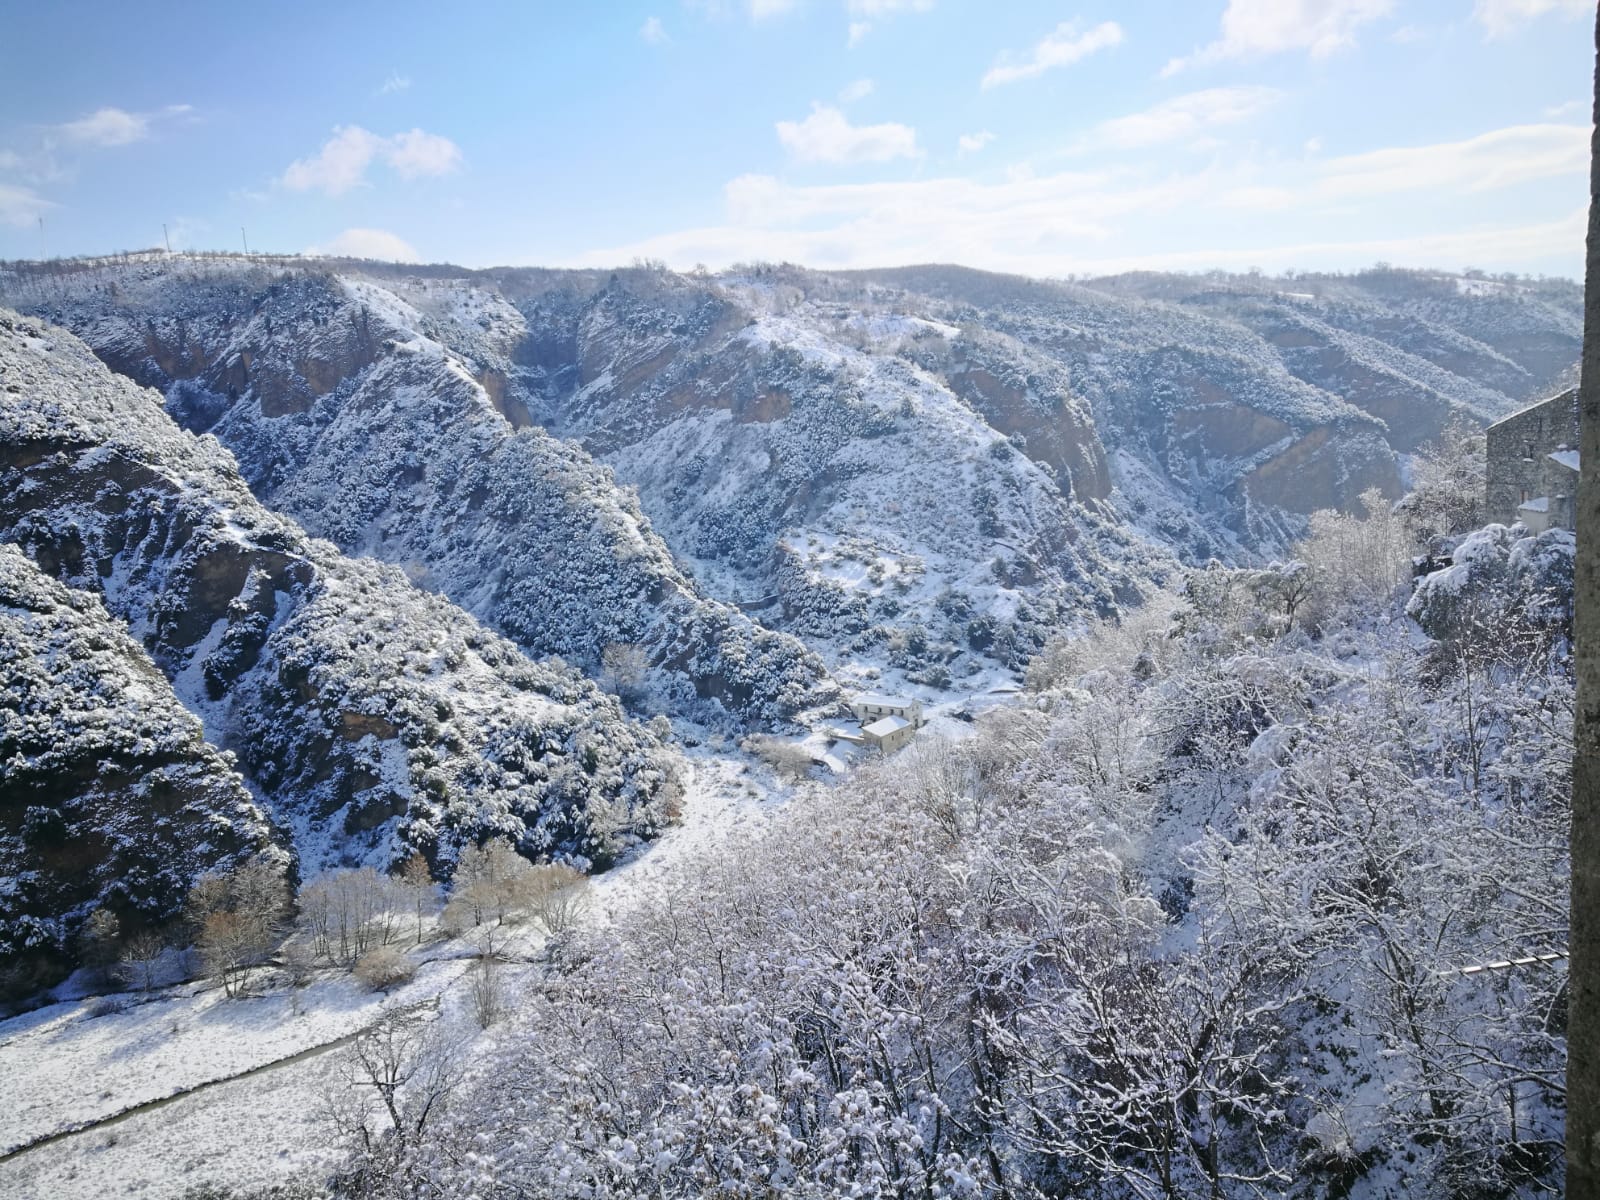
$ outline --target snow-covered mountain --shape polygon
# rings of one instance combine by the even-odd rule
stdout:
[[[93,595],[73,590],[50,579],[13,546],[0,545],[0,1001],[34,991],[55,976],[73,935],[96,909],[113,916],[125,934],[174,916],[198,873],[227,867],[271,847],[268,821],[226,756],[204,740],[200,721],[185,709],[147,655]]]
[[[175,418],[229,446],[258,497],[349,552],[381,556],[536,653],[557,653],[593,673],[608,643],[644,646],[661,700],[680,710],[711,697],[758,725],[828,701],[830,684],[785,632],[799,636],[846,681],[883,669],[931,689],[993,667],[1018,668],[1055,629],[1129,606],[1180,562],[1281,554],[1316,507],[1353,508],[1368,487],[1398,496],[1406,458],[1454,417],[1491,421],[1544,389],[1577,356],[1580,300],[1575,286],[1381,270],[1348,277],[1128,276],[1069,285],[939,266],[829,275],[789,267],[744,269],[715,276],[644,267],[615,272],[389,267],[365,262],[162,258],[0,273],[3,294],[76,330],[113,369],[164,390]]]
[[[1076,390],[1088,400],[1110,460],[1121,512],[1149,535],[1172,545],[1187,561],[1279,552],[1316,508],[1355,509],[1358,495],[1371,486],[1399,496],[1404,456],[1436,438],[1453,417],[1482,425],[1547,394],[1578,357],[1582,327],[1582,289],[1566,281],[1495,280],[1380,268],[1350,276],[1177,275],[1146,273],[1068,284],[935,266],[852,273],[857,283],[892,287],[939,306],[945,320],[973,323],[1014,336],[1064,367]]]
[[[143,645],[172,688],[150,688],[150,713],[168,721],[175,747],[212,771],[227,803],[250,807],[250,795],[212,749],[198,746],[178,701],[203,720],[208,740],[236,754],[239,769],[306,873],[340,862],[390,863],[418,849],[446,869],[461,843],[506,834],[528,855],[567,854],[602,864],[667,822],[678,793],[676,755],[663,743],[664,731],[626,718],[617,700],[558,659],[533,660],[447,600],[412,585],[398,568],[346,556],[260,505],[217,440],[178,429],[157,394],[111,374],[76,337],[28,318],[0,313],[0,542],[15,542],[35,565],[74,588],[93,591]],[[23,828],[31,804],[25,781],[50,765],[47,740],[8,749],[5,829]],[[96,879],[118,859],[113,831],[133,800],[99,807],[100,830],[78,841],[74,869]],[[50,656],[27,624],[8,627],[0,649],[19,670]],[[74,891],[51,911],[55,918],[80,901]],[[51,720],[29,700],[27,722]],[[233,844],[219,839],[213,857]]]
[[[837,694],[818,661],[798,641],[763,630],[732,607],[709,599],[680,571],[633,496],[584,451],[520,420],[522,389],[508,384],[509,352],[527,335],[524,320],[504,299],[462,287],[430,302],[418,290],[313,269],[275,272],[224,266],[195,273],[153,267],[75,278],[59,315],[114,369],[167,390],[169,411],[190,430],[213,433],[235,454],[245,480],[262,501],[352,554],[372,555],[401,566],[419,587],[442,593],[535,655],[558,655],[596,674],[607,645],[636,645],[646,650],[665,700],[681,711],[707,700],[758,726],[778,723]]]
[[[400,1052],[457,1088],[442,1122],[389,1137],[334,1119],[358,1176],[377,1186],[392,1165],[444,1195],[492,1185],[535,1194],[697,1193],[725,1184],[952,1194],[1191,1192],[1382,1196],[1438,1188],[1508,1196],[1555,1178],[1564,1050],[1559,1025],[1570,752],[1570,535],[1488,527],[1459,544],[1453,566],[1408,589],[1423,509],[1375,504],[1364,519],[1311,512],[1403,486],[1471,500],[1471,464],[1408,458],[1454,420],[1490,421],[1569,373],[1579,340],[1577,289],[1563,283],[1379,271],[1351,277],[1130,277],[1051,284],[937,266],[837,276],[760,266],[725,273],[491,271],[319,261],[139,256],[115,261],[1,267],[0,363],[0,1000],[59,978],[105,914],[191,942],[178,910],[195,876],[263,853],[308,886],[282,962],[228,1021],[233,1052],[164,1074],[168,1040],[213,1003],[172,987],[125,1023],[78,1021],[73,1001],[0,1037],[30,1079],[45,1056],[134,1076],[97,1094],[30,1099],[5,1167],[26,1191],[135,1176],[51,1131],[100,1120],[160,1167],[152,1195],[236,1184],[214,1122],[298,1114],[234,1148],[286,1184],[283,1145],[327,1139],[306,1098],[369,1088],[349,1064],[403,1025],[450,1035]],[[932,723],[896,758],[812,763],[844,686],[871,684],[920,697]],[[357,1001],[317,936],[333,905],[378,939],[356,970],[391,999]],[[495,839],[527,856],[615,870],[590,886],[510,859]],[[141,1112],[176,1085],[194,1104]]]
[[[1026,663],[1053,634],[1131,608],[1184,562],[1261,559],[1284,550],[1316,507],[1350,507],[1371,486],[1398,495],[1406,457],[1455,417],[1488,422],[1545,389],[1575,359],[1581,330],[1575,286],[1380,270],[1349,277],[1129,277],[1057,284],[939,266],[829,276],[790,267],[753,267],[715,276],[642,267],[612,273],[395,267],[349,261],[150,257],[0,268],[0,297],[67,326],[86,342],[25,317],[0,324],[0,532],[49,575],[103,595],[242,773],[307,868],[424,851],[445,867],[462,841],[505,831],[530,854],[573,853],[601,864],[669,818],[678,784],[662,726],[642,727],[589,680],[625,694],[638,711],[767,729],[829,711],[843,683],[906,686],[930,699]]]

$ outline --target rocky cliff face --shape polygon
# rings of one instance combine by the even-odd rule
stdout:
[[[1090,408],[1111,461],[1121,511],[1190,560],[1235,553],[1241,541],[1269,554],[1300,530],[1300,517],[1319,507],[1351,508],[1369,486],[1398,495],[1401,456],[1434,439],[1452,418],[1486,424],[1545,392],[1574,359],[1581,341],[1579,289],[1562,282],[1490,281],[1423,272],[1378,270],[1347,277],[1178,276],[1148,273],[1064,285],[939,266],[850,274],[863,284],[889,285],[939,305],[946,319],[1002,330],[1063,366]]]
[[[211,436],[197,437],[173,425],[158,395],[110,374],[77,338],[29,319],[0,314],[0,540],[13,541],[45,572],[102,596],[112,614],[127,624],[217,745],[230,749],[308,871],[341,862],[388,863],[420,848],[445,870],[463,842],[505,833],[529,856],[566,854],[601,864],[666,821],[677,794],[675,760],[657,734],[626,718],[615,700],[559,661],[534,661],[443,598],[416,589],[397,568],[351,560],[260,505],[240,478],[234,460]]]
[[[91,913],[104,910],[128,933],[176,916],[192,883],[204,871],[227,868],[271,847],[269,823],[234,768],[234,761],[205,742],[200,721],[181,706],[168,681],[95,596],[67,588],[46,576],[14,546],[0,545],[0,1000],[32,991],[60,976],[71,961],[78,932]]]

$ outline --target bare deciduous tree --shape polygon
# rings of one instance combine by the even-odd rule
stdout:
[[[499,976],[499,964],[493,953],[479,953],[471,978],[471,995],[474,1014],[480,1027],[486,1029],[497,1022],[502,1014],[503,1000]]]
[[[451,895],[441,917],[446,928],[457,933],[492,922],[496,924],[521,915],[518,899],[520,881],[532,868],[532,864],[518,854],[508,839],[494,837],[480,846],[468,845],[460,853],[451,883]]]
[[[206,873],[192,887],[186,906],[187,915],[197,927],[196,943],[205,971],[220,981],[230,999],[244,993],[252,969],[266,959],[280,940],[290,897],[281,864],[259,855],[231,871]]]
[[[424,917],[437,907],[438,886],[434,880],[426,858],[419,852],[415,852],[403,864],[397,877],[400,886],[409,900],[415,919],[415,943],[421,945]]]
[[[552,935],[573,927],[587,909],[587,877],[567,864],[545,864],[533,868],[519,877],[516,883],[514,903],[543,926]]]
[[[387,946],[399,932],[401,912],[410,905],[399,895],[401,884],[369,867],[329,871],[308,882],[300,892],[300,923],[316,952],[331,962],[347,967],[376,946]]]
[[[155,986],[159,976],[160,964],[168,949],[165,939],[153,930],[144,930],[130,936],[123,944],[117,971],[125,986],[135,988],[144,993],[149,993]]]
[[[460,1048],[445,1039],[433,1022],[398,1017],[358,1037],[347,1050],[339,1063],[339,1081],[324,1095],[324,1111],[337,1136],[355,1153],[369,1184],[360,1194],[377,1194],[384,1181],[404,1185],[411,1181],[415,1153],[432,1131],[465,1073]]]

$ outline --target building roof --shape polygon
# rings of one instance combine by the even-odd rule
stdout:
[[[1578,471],[1580,467],[1580,456],[1579,451],[1571,449],[1562,449],[1549,453],[1549,458],[1574,471]]]
[[[1518,507],[1518,511],[1539,512],[1549,512],[1550,500],[1548,496],[1541,496],[1521,503]]]
[[[1487,427],[1491,430],[1532,410],[1563,401],[1576,405],[1577,389],[1574,387],[1558,394],[1525,406]]]
[[[911,722],[898,716],[887,716],[863,727],[863,733],[869,736],[877,738],[885,738],[898,731],[911,727]]]
[[[903,708],[908,709],[914,707],[918,702],[912,699],[867,693],[856,696],[854,703],[858,705],[891,708]]]

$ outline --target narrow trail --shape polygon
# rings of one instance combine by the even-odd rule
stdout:
[[[339,1049],[384,1024],[431,1008],[437,1010],[440,1005],[440,995],[435,996],[385,1013],[381,1019],[342,1036],[294,1052],[233,1074],[194,1084],[165,1096],[136,1104],[112,1114],[56,1130],[0,1154],[0,1166],[30,1152],[67,1139],[113,1126],[130,1119],[207,1091],[292,1065]]]

